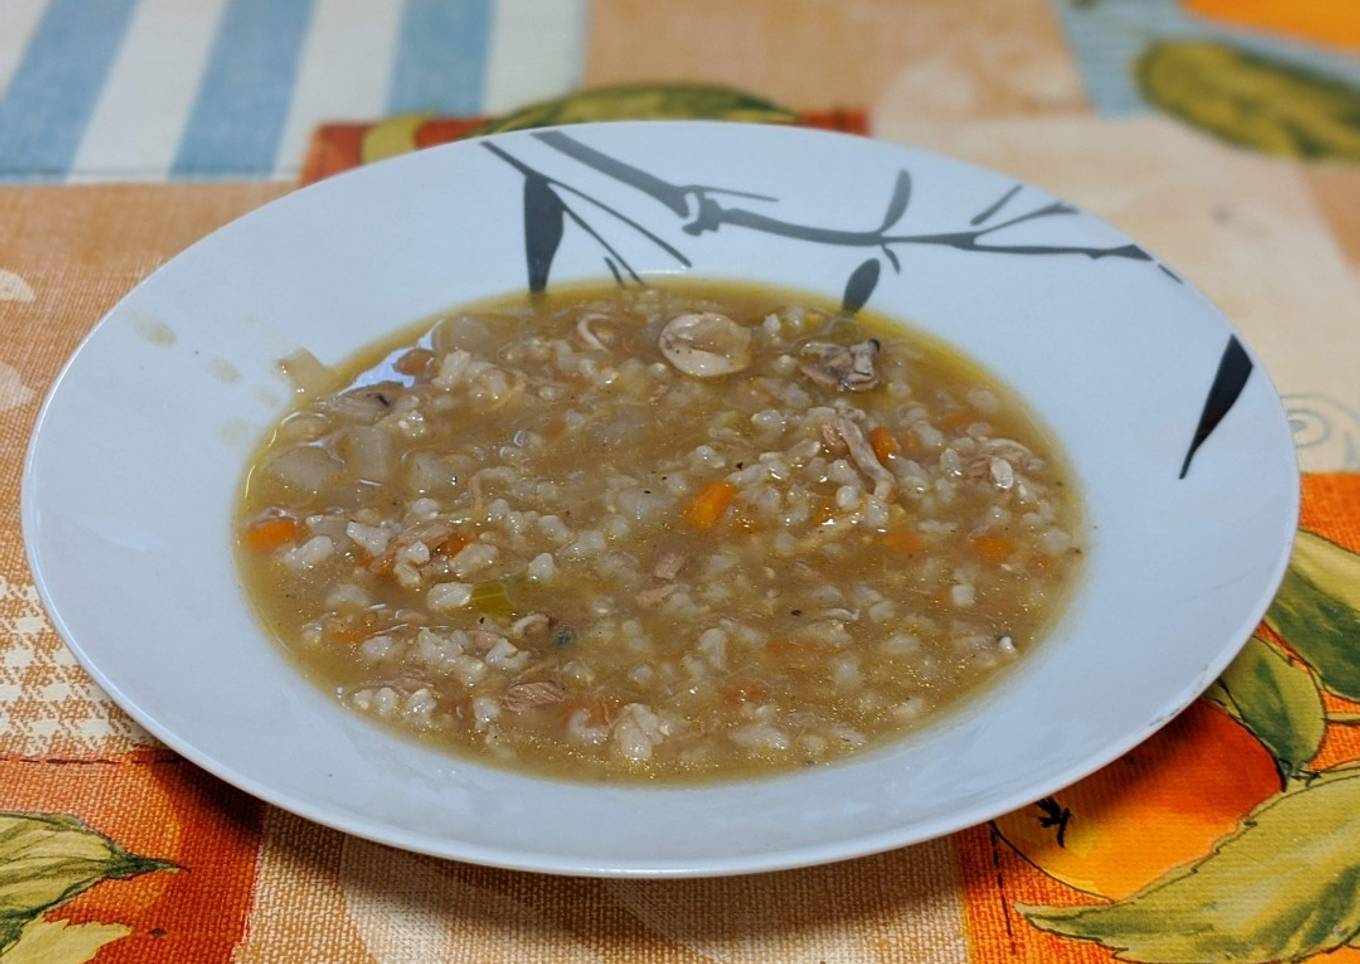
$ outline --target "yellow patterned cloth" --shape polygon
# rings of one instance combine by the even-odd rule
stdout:
[[[1238,961],[1311,958],[1360,961],[1360,893],[1360,781],[1345,769],[1360,760],[1359,688],[1347,666],[1360,663],[1360,474],[1360,308],[1360,96],[1347,76],[1323,69],[1360,48],[1355,2],[1043,0],[692,0],[686,3],[595,0],[584,45],[585,85],[646,80],[702,80],[733,85],[807,112],[861,113],[873,135],[937,149],[1026,178],[1116,223],[1201,287],[1240,325],[1286,397],[1305,469],[1302,552],[1279,604],[1227,681],[1147,744],[1075,788],[1005,818],[937,842],[826,867],[754,877],[678,882],[572,880],[486,869],[411,855],[345,836],[260,804],[159,747],[101,694],[69,656],[41,609],[24,561],[17,511],[21,461],[39,402],[79,338],[138,280],[213,228],[292,189],[288,183],[0,187],[0,837],[0,964],[16,961],[843,961],[1054,962],[1128,960]],[[1166,71],[1193,83],[1198,100],[1164,86]],[[1112,67],[1101,56],[1136,45]]]

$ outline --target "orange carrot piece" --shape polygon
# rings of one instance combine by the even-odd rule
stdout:
[[[1003,562],[1010,556],[1014,548],[1011,540],[1000,536],[987,536],[974,540],[974,548],[978,555],[983,559],[989,562]]]
[[[693,498],[685,513],[685,517],[689,524],[698,529],[705,530],[712,529],[721,519],[736,493],[736,488],[732,483],[725,481],[712,481],[705,484]]]
[[[461,532],[454,532],[436,545],[436,550],[442,554],[451,557],[458,553],[472,541],[471,537]]]
[[[920,535],[914,530],[907,528],[898,528],[884,534],[881,541],[885,547],[898,552],[911,553],[919,551],[924,547],[924,543]]]
[[[294,541],[299,534],[300,526],[292,517],[280,516],[258,521],[249,527],[244,534],[244,541],[252,551],[261,552],[273,551]]]
[[[886,428],[880,426],[870,431],[869,440],[877,459],[881,463],[885,463],[900,452],[901,447],[897,440]]]

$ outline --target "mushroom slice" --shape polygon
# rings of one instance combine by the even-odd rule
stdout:
[[[722,314],[711,312],[681,314],[670,320],[662,330],[658,343],[659,349],[670,364],[685,374],[701,378],[717,377],[745,370],[751,363],[751,332]]]
[[[818,384],[838,390],[866,391],[878,386],[878,377],[875,367],[875,358],[881,346],[877,339],[868,339],[850,346],[846,346],[823,342],[807,342],[800,352],[809,359],[799,367],[804,374]]]
[[[821,442],[827,454],[833,458],[841,458],[848,454],[848,449],[843,439],[830,422],[824,422],[820,428],[820,434]]]
[[[653,577],[664,580],[674,580],[686,562],[686,557],[678,553],[667,553],[659,558],[653,570]]]
[[[553,681],[534,681],[514,684],[508,687],[502,699],[502,704],[507,711],[517,713],[536,707],[552,705],[563,702],[567,695],[563,687]]]

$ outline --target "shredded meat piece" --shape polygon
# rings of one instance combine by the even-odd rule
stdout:
[[[663,600],[676,590],[677,586],[672,582],[637,593],[636,601],[643,606],[651,606]]]
[[[857,466],[874,484],[874,494],[877,498],[886,499],[891,497],[895,483],[894,477],[878,460],[872,448],[865,438],[859,426],[848,417],[838,417],[832,423],[848,448],[850,456]]]
[[[857,392],[870,390],[878,385],[878,376],[875,367],[875,358],[881,346],[877,339],[868,339],[848,347],[824,342],[810,342],[804,345],[801,353],[809,359],[800,366],[800,370],[816,383],[836,390]]]
[[[653,570],[653,576],[659,579],[672,580],[677,576],[686,563],[686,557],[678,553],[667,553],[658,560]]]
[[[555,621],[549,614],[542,612],[535,612],[527,615],[514,622],[510,628],[509,634],[512,639],[520,640],[527,639],[532,640],[546,638]]]
[[[396,545],[400,547],[420,542],[430,545],[436,545],[446,539],[454,533],[455,529],[450,523],[439,520],[432,520],[414,525],[402,532],[396,539]]]
[[[978,447],[983,452],[1004,458],[1014,463],[1022,463],[1034,457],[1030,449],[1023,444],[1015,440],[1007,438],[992,438],[981,441]]]
[[[989,476],[993,484],[999,489],[1006,491],[1012,488],[1015,482],[1015,475],[1010,462],[998,457],[992,457],[989,461]]]
[[[514,684],[507,688],[501,700],[502,706],[509,712],[518,713],[536,707],[552,705],[563,702],[567,695],[563,687],[555,682],[542,680]]]
[[[1005,459],[997,456],[985,456],[972,462],[966,471],[966,476],[971,479],[987,479],[997,488],[1003,491],[1008,491],[1015,485],[1016,477],[1011,463]]]
[[[596,350],[607,351],[609,335],[602,339],[591,327],[594,322],[605,320],[605,316],[597,314],[587,314],[580,319],[577,324],[577,332],[588,347]]]

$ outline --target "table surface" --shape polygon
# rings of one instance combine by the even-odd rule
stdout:
[[[945,840],[828,867],[748,878],[679,882],[577,881],[498,871],[407,855],[329,831],[243,796],[153,743],[92,685],[51,630],[30,581],[17,522],[20,463],[41,397],[78,339],[138,280],[211,229],[294,188],[308,158],[335,147],[318,125],[351,121],[352,162],[417,143],[422,117],[475,117],[574,89],[639,79],[729,83],[800,111],[862,118],[874,136],[940,150],[1023,177],[1114,222],[1200,286],[1236,321],[1266,364],[1292,415],[1304,476],[1304,528],[1325,536],[1321,558],[1338,573],[1360,565],[1360,412],[1360,8],[1351,0],[765,0],[662,3],[622,0],[0,0],[0,474],[0,762],[0,961],[702,960],[1109,961],[1118,946],[1133,960],[1296,959],[1350,942],[1360,928],[1352,886],[1360,844],[1343,769],[1360,758],[1352,686],[1324,658],[1360,641],[1359,599],[1333,588],[1325,620],[1292,596],[1229,680],[1238,699],[1203,700],[1146,746],[1052,801]],[[1284,781],[1277,763],[1301,739],[1308,752]],[[1307,860],[1263,859],[1298,842],[1306,839]],[[1326,961],[1360,960],[1360,950],[1342,948]],[[42,842],[47,863],[15,841]],[[119,849],[180,867],[135,862]],[[1028,905],[1098,910],[1026,912]],[[1188,878],[1175,868],[1204,860]]]

